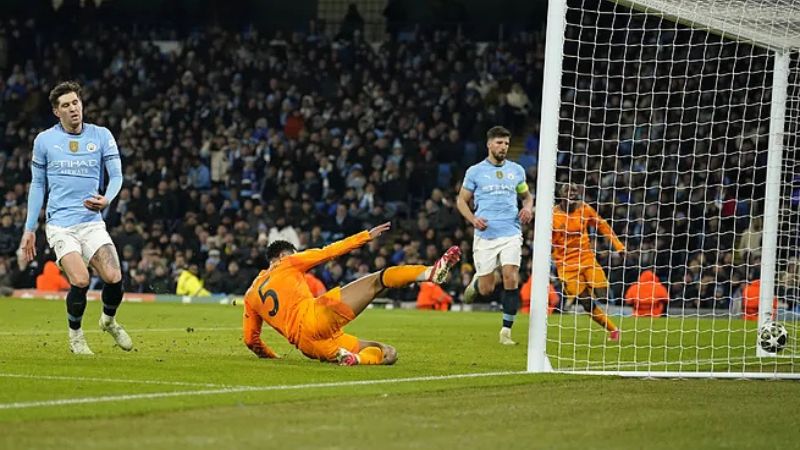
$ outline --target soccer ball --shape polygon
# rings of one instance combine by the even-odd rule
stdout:
[[[770,321],[764,324],[758,331],[758,343],[762,349],[770,353],[776,353],[781,351],[786,345],[788,341],[788,334],[786,328],[780,323]]]

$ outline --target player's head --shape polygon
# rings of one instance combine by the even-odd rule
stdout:
[[[487,148],[491,157],[498,162],[504,162],[509,146],[511,134],[509,130],[501,126],[495,126],[487,131]]]
[[[294,245],[287,241],[281,240],[278,240],[271,242],[267,249],[267,258],[270,263],[271,264],[276,261],[285,256],[293,254],[297,251]]]
[[[50,92],[49,99],[54,113],[59,119],[63,127],[72,129],[77,127],[83,122],[82,109],[82,88],[77,82],[69,81],[58,83]]]
[[[559,193],[562,200],[566,200],[571,202],[580,201],[583,199],[583,189],[580,185],[573,183],[566,183],[561,186]]]

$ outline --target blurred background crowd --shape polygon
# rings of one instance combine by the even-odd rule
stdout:
[[[85,120],[108,127],[116,137],[123,160],[124,186],[116,201],[103,214],[118,249],[128,292],[174,293],[183,270],[197,275],[209,292],[242,294],[257,271],[266,267],[262,251],[272,239],[286,239],[301,249],[321,246],[389,219],[395,230],[390,237],[318,269],[316,274],[329,288],[392,264],[432,262],[453,243],[471,255],[471,232],[453,206],[464,170],[485,156],[484,131],[496,124],[505,124],[519,134],[527,130],[535,106],[528,95],[540,89],[543,59],[541,33],[520,32],[501,42],[477,42],[456,31],[419,31],[378,44],[364,41],[363,24],[342,22],[339,34],[319,33],[314,21],[302,30],[262,32],[250,27],[243,31],[210,26],[195,30],[164,43],[134,29],[100,26],[66,39],[46,40],[32,21],[9,19],[0,24],[8,49],[0,87],[0,123],[3,127],[0,188],[4,194],[0,264],[5,283],[18,288],[31,287],[50,254],[40,226],[38,240],[40,261],[29,267],[18,267],[15,254],[24,221],[32,138],[55,121],[46,95],[55,81],[81,73]],[[464,264],[465,278],[471,275],[470,264]],[[461,291],[455,276],[451,290]]]
[[[473,272],[471,261],[472,230],[454,208],[465,168],[485,158],[485,130],[499,123],[513,130],[511,157],[526,168],[532,193],[535,189],[544,51],[544,16],[503,29],[476,28],[460,2],[445,2],[446,20],[434,27],[408,17],[398,1],[381,2],[382,26],[378,33],[354,3],[336,23],[313,18],[292,27],[258,27],[217,13],[214,24],[190,16],[179,23],[157,22],[145,27],[98,21],[89,28],[78,26],[81,13],[102,16],[104,7],[67,7],[49,16],[20,14],[0,20],[0,241],[0,287],[31,288],[52,256],[39,226],[39,260],[25,267],[15,257],[24,222],[32,139],[55,122],[46,94],[56,81],[75,78],[83,84],[85,120],[108,127],[116,137],[123,160],[124,187],[103,216],[118,248],[127,292],[195,294],[180,282],[193,277],[210,293],[243,294],[255,274],[267,265],[262,252],[273,239],[287,239],[300,249],[318,247],[390,219],[394,230],[388,237],[316,269],[313,274],[329,289],[394,264],[432,263],[449,245],[460,245],[466,258],[444,289],[457,302]],[[765,167],[768,93],[754,77],[763,76],[767,58],[751,48],[711,41],[719,56],[704,61],[690,51],[693,35],[659,33],[654,42],[632,35],[657,25],[644,23],[639,31],[627,31],[609,22],[610,36],[579,34],[574,16],[567,31],[558,180],[586,184],[588,201],[608,220],[629,248],[625,258],[612,254],[600,240],[596,251],[612,282],[612,301],[619,302],[645,271],[656,274],[674,305],[729,307],[741,298],[746,284],[759,278]],[[787,252],[779,276],[782,288],[798,292],[800,265]],[[532,227],[525,229],[522,281],[530,274]],[[626,41],[640,52],[637,62],[622,63]],[[416,289],[387,293],[396,300],[414,300]],[[70,28],[42,26],[42,21],[76,25]],[[585,57],[590,54],[609,55],[598,64]],[[746,62],[754,76],[736,76]],[[785,248],[797,235],[783,230]]]

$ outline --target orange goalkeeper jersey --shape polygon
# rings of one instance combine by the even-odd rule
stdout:
[[[552,256],[554,263],[560,266],[577,266],[587,264],[594,260],[594,254],[591,247],[591,242],[587,230],[589,226],[594,227],[603,235],[611,241],[614,248],[618,251],[624,250],[624,246],[607,222],[588,204],[582,203],[580,207],[568,213],[561,209],[558,205],[553,208],[552,239]]]
[[[261,271],[245,294],[244,299],[245,308],[243,324],[244,340],[253,352],[262,357],[275,357],[275,353],[260,340],[262,325],[264,321],[294,345],[299,342],[302,331],[302,320],[315,298],[310,289],[304,274],[313,267],[347,253],[367,243],[371,239],[367,230],[340,241],[331,244],[321,249],[311,249],[285,257],[267,270]]]

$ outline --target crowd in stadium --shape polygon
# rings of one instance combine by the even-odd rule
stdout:
[[[331,38],[311,28],[303,32],[265,34],[209,28],[164,45],[136,33],[101,27],[70,42],[39,40],[30,24],[7,19],[0,28],[9,45],[0,83],[0,191],[5,193],[0,212],[0,287],[32,288],[50,255],[43,235],[38,239],[40,260],[21,267],[15,255],[24,220],[31,143],[37,132],[56,123],[46,96],[51,85],[74,73],[95,74],[83,80],[86,121],[109,127],[122,153],[125,182],[118,199],[103,213],[122,260],[126,292],[196,294],[178,282],[195,277],[211,293],[243,294],[255,273],[266,266],[262,248],[279,237],[301,248],[317,247],[389,219],[395,224],[392,238],[369,245],[340,262],[331,262],[314,274],[329,288],[392,264],[430,263],[452,244],[460,245],[467,259],[446,290],[458,297],[471,277],[472,232],[453,205],[465,168],[485,157],[484,132],[497,123],[513,128],[515,138],[528,137],[523,161],[535,194],[536,131],[543,64],[543,44],[538,33],[517,34],[500,43],[476,42],[444,32],[417,35],[414,39],[372,45],[355,35]],[[564,82],[576,86],[563,99],[575,126],[562,130],[560,165],[559,180],[586,184],[588,200],[608,219],[629,247],[625,259],[601,248],[597,255],[609,274],[614,299],[623,299],[625,288],[638,279],[642,268],[653,269],[674,302],[727,308],[756,274],[761,232],[756,199],[763,198],[764,142],[760,119],[743,110],[739,119],[704,130],[693,125],[669,126],[658,124],[679,123],[669,98],[651,98],[665,106],[643,126],[626,111],[643,85],[627,81],[631,73],[606,70],[622,95],[582,97],[588,79],[568,72]],[[679,70],[655,65],[645,91],[658,92]],[[523,281],[530,272],[529,245],[523,247]],[[697,108],[693,117],[739,113]],[[690,147],[684,137],[703,135],[701,147]],[[398,299],[414,299],[415,291],[389,293]],[[667,135],[667,148],[646,144]],[[564,68],[578,73],[586,67],[570,67],[568,58]],[[527,244],[532,238],[532,227],[524,230]],[[605,146],[588,145],[599,138]],[[800,276],[782,275],[796,283]]]
[[[363,249],[341,263],[334,261],[316,274],[329,288],[390,264],[431,262],[454,242],[470,254],[471,234],[453,203],[465,167],[484,158],[484,130],[500,122],[523,132],[534,106],[527,96],[539,90],[542,60],[541,45],[532,34],[519,35],[501,44],[481,44],[444,33],[420,35],[413,41],[387,43],[377,48],[359,39],[331,39],[314,31],[271,35],[210,29],[177,41],[180,52],[168,52],[140,36],[104,28],[70,42],[46,42],[32,38],[25,24],[8,21],[4,25],[12,51],[0,85],[0,108],[4,130],[0,163],[5,200],[0,213],[3,225],[0,266],[6,286],[31,287],[49,255],[43,236],[38,239],[40,260],[28,267],[17,267],[15,253],[24,219],[31,143],[37,132],[56,123],[46,96],[50,85],[77,70],[97,77],[84,79],[85,120],[108,127],[116,137],[122,155],[125,181],[117,200],[103,213],[121,258],[127,292],[183,293],[177,281],[188,272],[200,278],[209,292],[242,294],[255,273],[266,266],[262,248],[278,236],[303,248],[320,246],[385,220],[395,223],[392,238]],[[465,263],[465,282],[472,273]],[[453,292],[462,290],[454,279]]]

